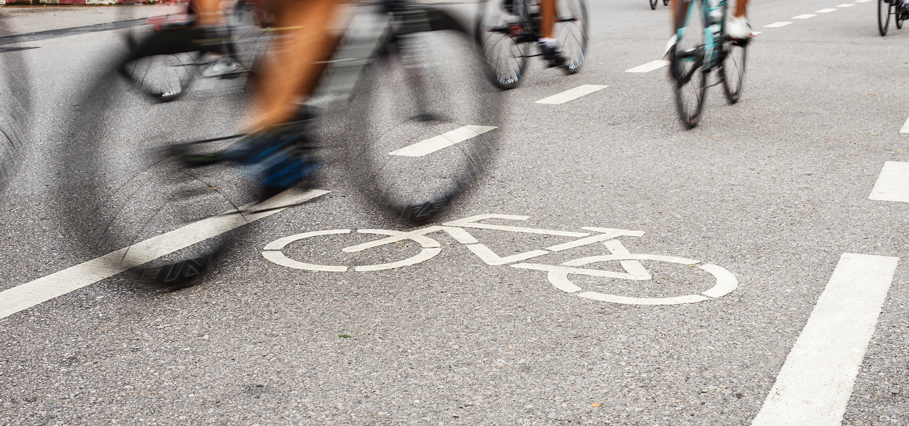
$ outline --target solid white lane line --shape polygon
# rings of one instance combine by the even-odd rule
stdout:
[[[776,22],[776,23],[765,25],[764,28],[779,28],[788,25],[789,25],[793,22]]]
[[[793,17],[792,19],[797,19],[802,20],[811,18],[816,16],[818,15],[812,14],[804,14]]]
[[[855,6],[855,4],[842,4],[837,6],[837,7],[841,8],[845,8]]]
[[[544,104],[562,104],[581,97],[603,89],[609,86],[604,85],[583,85],[576,88],[536,101],[535,103]]]
[[[390,152],[389,155],[416,157],[424,156],[453,145],[457,143],[462,142],[497,128],[494,126],[487,126],[467,125],[438,136],[427,139],[397,150]]]
[[[667,66],[670,62],[663,60],[656,60],[643,65],[642,65],[626,70],[626,72],[633,73],[645,73],[653,71]]]
[[[786,360],[764,404],[751,425],[758,426],[810,425],[815,426],[840,425],[853,389],[854,383],[894,275],[899,258],[845,253],[841,256],[831,278]]]
[[[245,218],[237,214],[227,214],[210,217],[97,258],[7,290],[0,292],[0,319],[121,273],[133,266],[139,265],[263,218],[270,216],[284,210],[281,206],[289,206],[316,198],[329,192],[321,190],[314,190],[303,193],[282,194],[271,199],[262,205],[262,209],[274,208],[275,209],[249,215]]]
[[[828,13],[833,12],[838,10],[839,9],[829,8],[827,9],[823,9],[815,11],[815,13]]]
[[[909,202],[909,163],[905,162],[893,162],[887,161],[884,165],[882,170],[873,188],[869,198],[873,200],[907,202]]]

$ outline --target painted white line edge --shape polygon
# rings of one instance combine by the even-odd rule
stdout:
[[[909,133],[909,119],[907,119],[903,126],[901,128],[899,133],[904,134],[905,134]]]
[[[831,278],[787,358],[764,404],[753,422],[752,426],[779,426],[798,425],[827,426],[840,425],[853,390],[854,383],[892,281],[899,258],[846,253],[842,255]]]
[[[663,60],[656,60],[627,70],[625,72],[632,73],[645,73],[653,71],[667,66],[670,62]]]
[[[793,22],[776,22],[776,23],[765,25],[764,28],[778,28],[789,25]]]
[[[833,12],[838,10],[839,9],[829,8],[827,9],[823,9],[815,11],[815,13],[828,13]]]
[[[432,153],[442,149],[467,140],[497,128],[494,126],[488,126],[468,125],[416,143],[400,149],[390,152],[389,155],[416,157],[421,157]]]
[[[816,14],[803,14],[790,18],[793,19],[797,19],[802,20],[811,18],[817,16]]]
[[[97,258],[15,287],[0,292],[0,319],[4,318],[47,301],[95,283],[118,274],[130,268],[247,224],[283,211],[282,205],[292,205],[313,199],[328,193],[323,190],[314,190],[303,193],[287,194],[283,193],[267,201],[261,208],[277,207],[275,209],[249,215],[244,218],[239,215],[221,215],[210,217]],[[125,253],[129,253],[128,262],[123,260]]]
[[[605,85],[583,85],[576,88],[568,90],[552,96],[537,101],[534,103],[545,104],[562,104],[609,87]]]
[[[837,6],[837,7],[841,8],[845,8],[855,6],[855,4],[842,4]]]
[[[875,184],[869,197],[870,200],[909,202],[909,162],[895,162],[887,161],[884,165]]]

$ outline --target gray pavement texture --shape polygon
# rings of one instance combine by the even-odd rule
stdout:
[[[198,286],[162,294],[118,275],[0,320],[0,424],[529,424],[748,425],[759,410],[843,252],[907,258],[907,204],[867,199],[885,161],[909,161],[909,141],[898,132],[909,113],[906,78],[909,32],[893,29],[884,39],[877,34],[874,1],[771,30],[762,26],[842,3],[825,0],[755,2],[749,16],[760,34],[750,50],[745,91],[741,103],[728,107],[718,86],[709,90],[706,115],[698,128],[684,132],[677,119],[665,70],[633,75],[625,70],[660,58],[669,33],[667,8],[651,11],[644,0],[591,1],[590,53],[580,74],[568,76],[535,63],[519,88],[504,94],[508,115],[498,156],[487,180],[449,216],[454,219],[490,213],[530,216],[518,226],[574,231],[590,226],[646,231],[643,236],[620,238],[630,252],[672,255],[719,265],[736,275],[739,287],[729,295],[699,303],[670,306],[635,306],[585,300],[552,287],[544,272],[488,265],[452,238],[437,234],[443,252],[419,265],[377,272],[306,272],[269,263],[259,253],[271,240],[306,231],[389,227],[341,181],[328,180],[329,195],[262,220]],[[65,201],[87,196],[79,186],[107,171],[91,169],[61,175],[60,160],[86,142],[67,138],[68,130],[100,119],[90,110],[74,115],[85,91],[122,44],[121,30],[22,43],[31,49],[13,53],[29,65],[34,107],[31,144],[0,204],[0,292],[91,259],[66,239],[76,231],[58,219]],[[906,341],[909,268],[900,262],[843,418],[843,425],[909,425],[909,345]],[[642,298],[696,294],[710,287],[709,275],[653,261],[645,264],[656,279],[640,285],[584,277],[576,284]],[[502,257],[571,240],[560,237],[471,229],[470,233]],[[338,249],[367,238],[353,233],[286,250],[287,255],[325,264],[363,261]],[[610,87],[563,105],[542,105],[534,101],[584,84],[602,84]],[[549,264],[606,253],[602,246],[587,246],[539,258]],[[51,8],[23,19],[45,30],[62,27]],[[77,26],[101,22],[91,9],[66,9]],[[420,247],[408,241],[375,256],[414,255]],[[153,134],[138,118],[128,133]],[[463,5],[453,9],[469,17],[475,6]]]

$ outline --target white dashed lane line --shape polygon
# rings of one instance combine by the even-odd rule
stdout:
[[[831,278],[787,358],[764,404],[753,422],[752,426],[838,426],[842,424],[844,414],[853,390],[854,383],[894,276],[899,258],[846,253],[842,255]]]
[[[576,88],[536,101],[535,103],[544,104],[562,104],[606,88],[606,85],[583,85]]]
[[[796,19],[800,20],[807,19],[817,16],[818,15],[812,14],[802,14],[804,15],[799,15],[792,18],[792,19]]]
[[[767,28],[778,28],[789,25],[793,22],[777,22],[772,24],[766,25],[763,27]]]
[[[884,165],[868,199],[884,201],[909,202],[909,163],[905,162],[892,162],[888,161]]]
[[[829,8],[827,9],[823,9],[815,11],[815,13],[828,13],[833,12],[838,10],[839,9]]]
[[[213,216],[133,245],[33,281],[0,292],[0,319],[116,275],[125,271],[131,266],[145,263],[242,226],[277,213],[284,210],[283,206],[292,206],[319,197],[329,192],[322,190],[312,190],[302,193],[294,191],[277,195],[261,205],[263,212],[249,214],[245,217],[235,214]]]
[[[468,125],[416,143],[400,149],[390,152],[389,155],[413,157],[421,157],[472,138],[497,128],[494,126],[486,126]]]
[[[667,66],[670,62],[663,60],[657,60],[626,70],[626,72],[631,73],[645,73],[653,71]]]
[[[837,7],[842,8],[852,7],[856,5],[854,4],[842,4],[837,6]]]

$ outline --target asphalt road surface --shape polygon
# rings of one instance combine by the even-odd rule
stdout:
[[[194,287],[165,293],[84,266],[94,258],[71,247],[60,199],[93,201],[75,185],[101,169],[72,174],[58,160],[86,142],[67,138],[68,130],[99,119],[89,111],[74,115],[84,92],[122,42],[123,29],[99,26],[117,19],[108,9],[5,8],[24,33],[52,32],[3,46],[24,48],[0,52],[27,65],[32,97],[31,135],[16,174],[0,201],[0,424],[346,424],[909,425],[909,266],[905,230],[909,224],[909,139],[900,132],[909,116],[909,28],[878,35],[875,0],[754,1],[749,17],[758,36],[749,50],[745,91],[739,104],[728,106],[719,86],[709,89],[705,117],[695,130],[684,131],[677,117],[665,66],[639,67],[660,60],[670,31],[667,7],[652,11],[644,0],[592,0],[588,62],[572,77],[535,62],[520,87],[503,95],[507,118],[501,128],[501,148],[486,180],[444,220],[407,235],[359,232],[389,227],[342,182],[327,181],[312,201],[259,219],[226,260]],[[374,250],[402,263],[367,269],[358,255],[340,249],[397,235]],[[585,85],[587,94],[561,103],[536,102]],[[132,135],[155,133],[137,116]],[[469,18],[476,4],[450,6]]]

